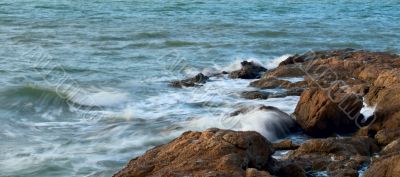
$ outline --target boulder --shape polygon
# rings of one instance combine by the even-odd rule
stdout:
[[[348,133],[357,129],[357,125],[356,121],[359,119],[360,113],[359,113],[363,105],[362,99],[358,96],[354,94],[343,93],[336,89],[324,90],[317,88],[309,88],[302,93],[300,100],[297,105],[294,114],[298,123],[305,133],[311,136],[318,137],[325,137],[335,133]]]
[[[173,81],[169,84],[172,87],[178,88],[187,87],[191,87],[198,86],[202,84],[206,83],[206,81],[210,78],[200,73],[195,76],[194,77],[183,80]]]
[[[291,82],[284,80],[280,80],[276,78],[267,78],[265,79],[261,79],[254,81],[250,83],[250,86],[263,89],[283,88],[287,88],[291,83]]]
[[[400,173],[400,153],[396,153],[398,154],[387,156],[383,156],[373,161],[371,165],[367,170],[364,175],[364,177],[398,177]]]
[[[394,69],[389,71],[382,71],[381,73],[370,87],[368,93],[365,97],[365,100],[368,105],[375,106],[374,118],[368,128],[369,132],[377,132],[384,129],[395,129],[400,128],[400,69]]]
[[[369,163],[369,156],[378,151],[378,147],[376,143],[372,138],[364,137],[358,137],[354,138],[338,138],[316,139],[308,140],[297,149],[289,153],[285,160],[300,165],[306,172],[319,171],[327,171],[330,176],[358,176],[358,170],[364,165]]]
[[[242,98],[251,99],[268,99],[270,94],[271,93],[260,91],[244,91],[246,92],[242,92],[241,95]]]
[[[223,130],[215,129],[209,129],[203,132],[186,132],[179,137],[169,143],[154,148],[146,152],[145,154],[130,161],[126,167],[114,175],[115,177],[160,176],[252,176],[269,176],[268,172],[262,172],[271,168],[273,150],[271,143],[266,140],[263,136],[256,132],[246,131],[248,132],[237,132],[229,130]]]
[[[242,63],[241,61],[242,68],[239,70],[229,73],[229,78],[238,79],[236,78],[247,79],[254,79],[259,78],[261,73],[267,71],[267,69],[253,62],[243,61]]]

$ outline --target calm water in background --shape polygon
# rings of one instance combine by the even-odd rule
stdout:
[[[347,47],[400,53],[400,1],[339,1],[335,2],[303,0],[298,2],[284,1],[183,1],[129,0],[89,1],[43,0],[27,1],[1,0],[0,5],[0,176],[110,176],[119,169],[130,159],[157,145],[167,142],[186,130],[201,130],[210,127],[232,128],[242,130],[259,130],[257,120],[243,122],[241,127],[231,127],[221,121],[221,117],[243,105],[265,104],[276,106],[288,113],[292,112],[299,97],[291,97],[261,101],[247,101],[239,98],[240,91],[251,90],[248,86],[249,81],[214,78],[202,88],[173,89],[166,86],[169,81],[202,72],[206,72],[237,69],[239,60],[250,59],[259,62],[270,68],[287,55],[312,50],[343,48]],[[269,132],[262,132],[265,137],[274,138]]]

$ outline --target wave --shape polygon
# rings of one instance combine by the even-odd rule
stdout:
[[[247,35],[257,37],[271,37],[284,36],[288,34],[287,32],[281,31],[264,30],[260,31],[259,31],[247,33]]]
[[[53,107],[53,106],[66,108],[71,106],[84,108],[91,107],[103,107],[116,105],[126,101],[127,93],[122,93],[109,91],[95,90],[90,91],[78,88],[71,87],[59,88],[61,89],[56,88],[46,87],[34,85],[28,85],[24,86],[21,86],[8,89],[0,93],[0,97],[3,105],[10,106],[20,106],[25,105],[40,106],[43,108]]]
[[[279,64],[286,59],[291,56],[293,55],[287,54],[284,55],[280,56],[275,58],[271,60],[266,63],[266,68],[268,69],[272,69],[278,67]]]
[[[188,122],[189,127],[196,129],[201,129],[213,127],[225,129],[229,129],[241,131],[255,131],[259,133],[269,140],[274,141],[287,136],[290,132],[292,128],[296,125],[294,119],[287,114],[275,108],[262,106],[262,107],[256,106],[258,107],[247,108],[249,109],[234,115],[224,115],[220,117],[216,118],[202,117],[204,118],[196,119],[192,120]]]

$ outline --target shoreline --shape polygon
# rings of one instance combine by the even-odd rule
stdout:
[[[225,75],[232,79],[258,79],[250,83],[250,87],[258,89],[250,92],[243,92],[241,96],[247,99],[267,100],[276,97],[301,96],[293,114],[289,115],[270,105],[258,106],[258,113],[271,115],[261,126],[267,130],[277,126],[285,127],[274,131],[281,142],[273,144],[262,132],[235,131],[216,129],[211,129],[201,132],[187,132],[168,143],[149,150],[143,155],[131,160],[128,165],[114,176],[267,176],[271,175],[280,176],[318,176],[318,172],[333,176],[358,176],[365,171],[365,176],[396,175],[399,169],[390,167],[399,166],[400,132],[399,108],[400,98],[400,55],[383,52],[372,52],[350,49],[309,52],[292,56],[281,62],[277,68],[267,69],[253,62],[243,61],[241,69],[235,71],[216,73],[209,75],[199,74],[192,78],[171,82],[170,86],[178,88],[185,87],[201,87],[208,82],[209,78]],[[311,137],[301,144],[297,144],[286,137],[297,132]],[[245,108],[233,113],[232,117],[253,111]],[[281,94],[270,93],[264,89],[277,89],[285,89]],[[300,78],[305,78],[294,83],[280,78]],[[273,157],[275,151],[283,153],[280,160]],[[368,116],[362,114],[367,108],[374,113]],[[269,126],[268,122],[273,124]]]

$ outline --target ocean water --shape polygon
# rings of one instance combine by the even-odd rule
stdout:
[[[293,1],[251,1],[233,0],[229,1],[139,0],[57,0],[1,0],[0,8],[0,176],[30,176],[35,177],[72,176],[110,176],[121,168],[132,158],[159,144],[165,143],[188,130],[203,130],[210,127],[228,128],[238,130],[257,130],[272,141],[281,138],[276,132],[286,132],[286,123],[274,119],[273,115],[254,110],[244,115],[229,117],[229,113],[241,108],[264,104],[278,107],[288,113],[292,113],[299,98],[295,96],[265,100],[245,100],[240,98],[240,91],[255,90],[247,86],[251,80],[231,80],[224,77],[214,77],[202,87],[178,89],[167,87],[169,81],[195,75],[199,72],[210,73],[238,69],[242,60],[256,61],[269,68],[273,68],[283,59],[292,54],[313,50],[351,48],[400,53],[400,1],[313,1],[309,0]],[[302,78],[284,78],[288,80],[298,81]],[[269,90],[276,93],[280,90]]]

